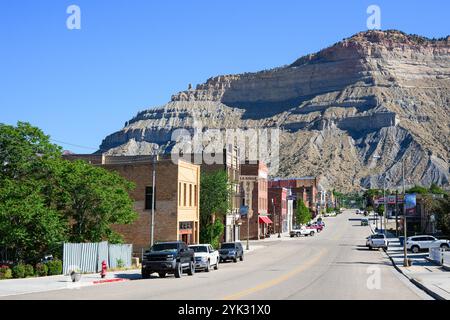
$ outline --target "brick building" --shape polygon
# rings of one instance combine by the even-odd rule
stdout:
[[[241,184],[241,188],[243,192],[242,203],[242,207],[248,207],[248,217],[246,216],[242,218],[241,233],[241,239],[247,239],[247,232],[250,239],[257,239],[264,238],[267,233],[272,222],[268,215],[268,168],[262,161],[255,161],[255,163],[244,162],[241,166],[241,174],[240,178]]]
[[[199,211],[200,167],[182,160],[175,163],[168,159],[159,159],[155,165],[156,178],[155,195],[154,242],[182,240],[189,244],[199,243]],[[115,156],[93,155],[68,155],[63,158],[70,160],[75,160],[79,159],[87,161],[93,165],[100,166],[108,170],[116,172],[123,177],[136,185],[135,189],[131,191],[130,195],[134,201],[134,209],[138,214],[138,218],[134,223],[127,225],[114,225],[113,229],[124,236],[125,243],[133,243],[133,251],[140,254],[142,249],[147,249],[151,241],[151,227],[152,197],[153,189],[152,184],[153,160],[151,156]]]
[[[292,195],[296,200],[294,206],[296,209],[296,201],[302,199],[305,204],[311,211],[314,216],[318,214],[318,209],[320,205],[319,182],[317,178],[313,177],[302,177],[298,178],[278,178],[273,180],[269,182],[269,187],[283,187],[291,190]]]
[[[273,229],[274,233],[280,233],[287,232],[289,228],[288,225],[287,207],[287,203],[288,189],[281,187],[268,187],[268,212],[273,222]]]

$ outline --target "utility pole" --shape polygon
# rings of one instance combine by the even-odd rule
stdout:
[[[396,228],[396,237],[400,236],[399,235],[398,228],[398,190],[396,190],[395,208],[395,212]]]
[[[157,153],[152,156],[152,204],[151,223],[151,246],[153,246],[154,242],[154,228],[155,210],[155,195],[156,185],[155,187],[156,179],[156,165],[158,156]]]
[[[381,229],[383,234],[383,218],[385,217],[386,211],[386,205],[387,205],[385,189],[386,188],[385,186],[386,178],[384,178],[383,185],[383,216],[380,217],[381,221]],[[385,220],[384,230],[385,232],[386,230],[386,222]]]
[[[407,254],[407,247],[406,243],[407,235],[407,230],[406,211],[406,198],[405,179],[405,174],[404,161],[402,158],[402,171],[403,189],[403,193],[404,197],[403,202],[403,208],[404,234],[404,260],[404,266],[407,267],[409,266]]]

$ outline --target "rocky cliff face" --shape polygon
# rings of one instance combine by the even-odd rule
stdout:
[[[160,108],[145,110],[126,123],[125,128],[105,138],[99,150],[111,154],[149,154],[155,143],[168,151],[173,130],[180,128],[192,128],[195,120],[201,122],[204,128],[281,128],[280,167],[278,172],[270,172],[275,176],[296,176],[311,175],[322,176],[330,185],[345,190],[381,185],[385,176],[391,187],[401,184],[401,162],[405,161],[407,184],[419,183],[427,185],[433,182],[445,185],[449,184],[450,111],[450,37],[432,40],[395,31],[370,31],[357,34],[317,53],[300,58],[291,65],[262,72],[220,76],[212,78],[192,89],[175,94],[169,103]],[[374,160],[373,155],[380,155],[382,159]]]

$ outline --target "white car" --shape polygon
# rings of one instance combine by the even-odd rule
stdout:
[[[374,248],[380,248],[387,249],[388,245],[388,241],[385,235],[383,234],[374,234],[366,238],[366,245],[369,249],[370,250]]]
[[[450,241],[448,240],[441,240],[429,235],[421,235],[417,236],[407,237],[406,245],[407,249],[412,251],[413,253],[417,253],[421,250],[427,250],[433,247],[438,247],[449,250],[450,245]]]
[[[199,244],[197,245],[191,245],[188,247],[194,250],[195,268],[198,269],[204,270],[205,272],[209,272],[211,267],[214,267],[214,270],[218,270],[219,266],[219,251],[214,249],[210,244]]]
[[[294,227],[292,231],[290,232],[290,236],[291,238],[296,237],[298,237],[302,235],[307,236],[314,236],[316,232],[316,230],[315,229],[307,228],[304,226],[296,226],[298,227]]]

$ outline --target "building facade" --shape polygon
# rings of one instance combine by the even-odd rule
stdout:
[[[280,188],[283,187],[291,190],[292,198],[295,199],[294,204],[294,210],[295,210],[297,201],[301,199],[304,203],[310,210],[314,218],[319,213],[320,205],[320,194],[318,188],[318,179],[314,177],[301,177],[299,178],[278,178],[270,181],[269,186],[272,187],[276,187]]]
[[[152,156],[106,156],[102,155],[94,156],[70,155],[63,158],[70,160],[82,159],[94,165],[117,173],[127,180],[135,183],[135,189],[129,193],[134,202],[134,208],[138,215],[138,219],[130,225],[114,225],[113,229],[124,237],[124,242],[133,244],[133,250],[135,254],[140,254],[150,246],[152,233],[152,206],[153,190],[155,190],[154,217],[153,218],[154,242],[182,240],[188,244],[195,244],[199,242],[199,209],[200,187],[200,166],[181,160],[175,163],[167,159],[160,159],[154,162]],[[153,168],[155,172],[155,188],[153,188]]]
[[[242,207],[247,208],[248,212],[245,216],[242,217],[241,234],[241,240],[249,238],[250,239],[259,239],[263,238],[268,234],[272,224],[272,220],[268,217],[268,168],[262,161],[256,161],[252,163],[248,162],[241,164],[241,174],[240,178],[242,194]]]
[[[288,227],[287,204],[288,188],[268,187],[268,212],[273,222],[273,233],[280,233],[287,232],[289,228]]]

